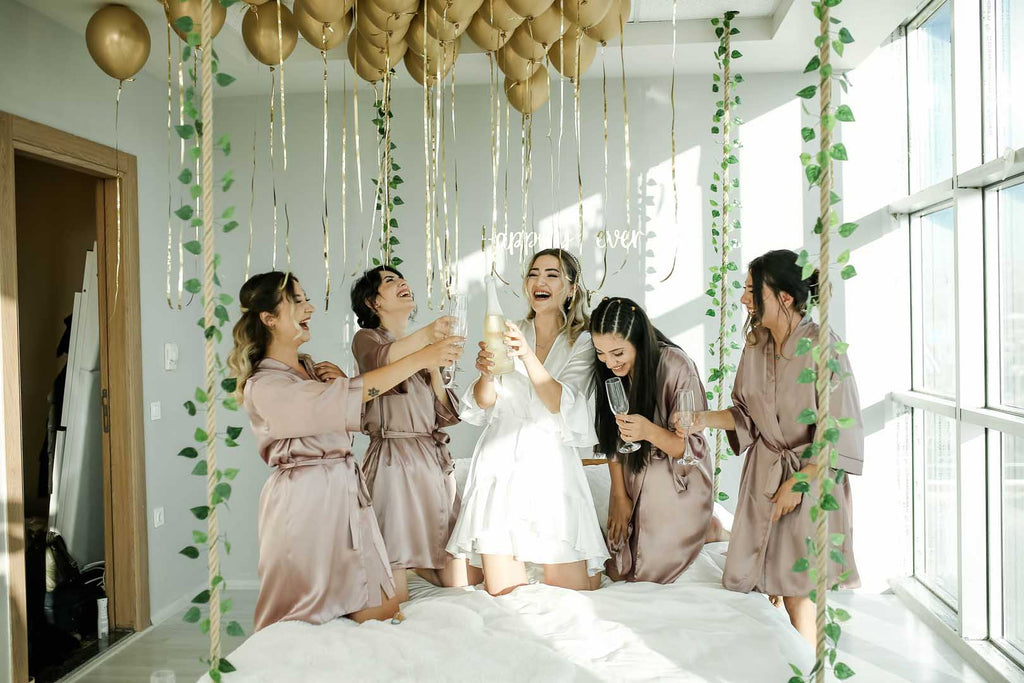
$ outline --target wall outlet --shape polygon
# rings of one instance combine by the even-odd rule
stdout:
[[[165,521],[165,515],[163,507],[159,507],[154,509],[153,513],[154,523],[154,527],[158,528],[164,525]]]
[[[162,415],[162,411],[161,404],[158,400],[158,402],[152,402],[150,405],[150,411],[151,421],[161,420]]]
[[[178,347],[176,343],[168,342],[164,346],[164,371],[174,371],[177,369],[178,361]]]

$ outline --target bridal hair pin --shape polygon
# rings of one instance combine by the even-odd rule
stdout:
[[[245,314],[249,312],[249,310],[248,308],[244,306],[240,306],[240,312],[243,314]]]

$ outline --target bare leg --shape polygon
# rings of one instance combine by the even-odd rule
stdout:
[[[544,573],[544,583],[549,585],[576,590],[592,590],[590,579],[587,574],[586,561],[582,560],[575,562],[543,565]]]
[[[478,568],[470,566],[465,558],[461,559],[449,556],[449,560],[445,568],[435,572],[442,586],[451,587],[461,587],[469,585],[475,585],[479,583],[483,580],[483,572]]]
[[[383,590],[381,592],[381,605],[356,611],[346,616],[359,624],[369,620],[388,620],[394,618],[399,612],[400,604],[408,599],[408,589],[405,569],[393,568],[392,572],[394,577],[395,587],[394,597],[388,599]]]
[[[592,576],[588,577],[589,582],[589,586],[588,590],[598,590],[601,586],[602,571]]]
[[[783,596],[783,602],[792,624],[796,629],[812,646],[816,645],[817,638],[816,619],[816,604],[806,597]]]
[[[419,568],[414,570],[413,570],[415,574],[427,581],[435,586],[445,586],[438,570],[431,568]]]
[[[485,589],[492,595],[504,595],[517,587],[528,583],[524,563],[517,560],[511,555],[491,555],[483,554],[482,559]]]
[[[711,543],[721,541],[728,541],[730,537],[730,532],[725,530],[721,522],[717,517],[713,515],[709,524],[705,539],[705,543]]]

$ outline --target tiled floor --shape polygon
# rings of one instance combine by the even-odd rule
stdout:
[[[846,623],[841,643],[841,658],[858,673],[853,680],[862,683],[979,683],[985,680],[966,664],[956,653],[892,594],[868,595],[846,594],[831,598],[852,613],[852,619]],[[197,680],[205,670],[198,660],[209,643],[195,625],[183,623],[178,616],[136,637],[124,648],[92,669],[66,679],[83,683],[147,683],[151,672],[158,669],[175,670],[178,683]],[[256,591],[234,591],[234,617],[250,632]],[[226,638],[224,650],[229,652],[242,641],[238,638]]]

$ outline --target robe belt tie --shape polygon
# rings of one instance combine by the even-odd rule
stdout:
[[[356,476],[355,480],[350,480],[349,487],[350,498],[356,501],[358,505],[357,510],[350,510],[349,519],[349,525],[351,537],[351,549],[359,551],[360,528],[359,524],[361,516],[358,512],[358,508],[367,508],[371,506],[371,497],[368,490],[361,469],[357,466],[353,466]],[[281,463],[276,466],[279,470],[288,471],[299,467],[336,465],[341,462],[351,461],[352,454],[331,453],[320,457],[312,457],[297,459],[290,462]]]

